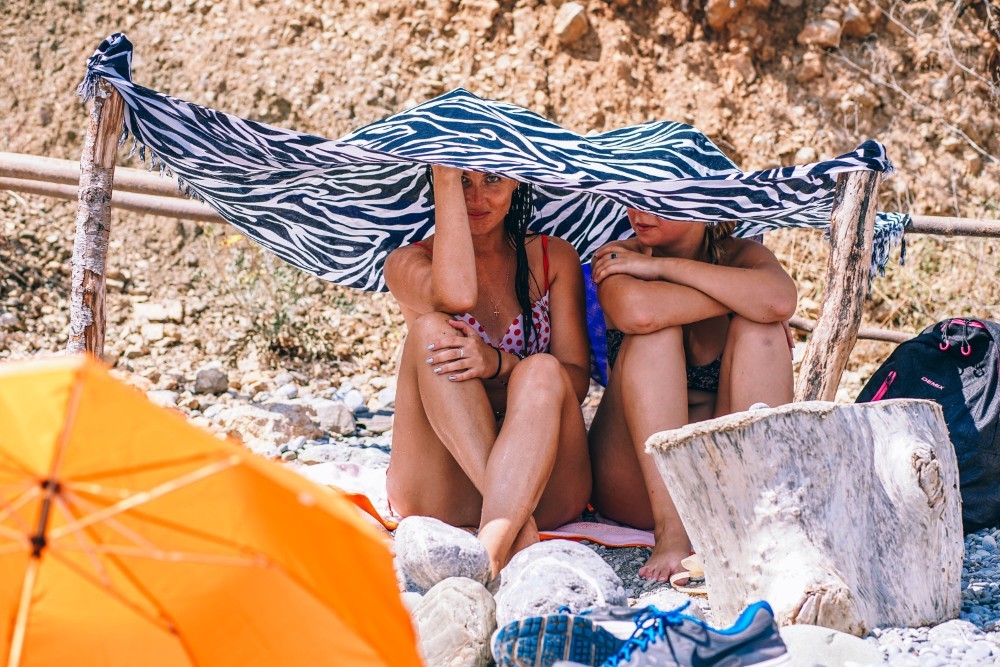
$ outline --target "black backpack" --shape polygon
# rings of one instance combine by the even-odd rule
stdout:
[[[901,344],[869,380],[857,398],[858,403],[895,398],[919,398],[932,400],[940,404],[958,460],[964,529],[968,533],[984,527],[1000,526],[1000,392],[997,387],[1000,380],[1000,324],[991,321],[955,318],[942,321],[927,328],[914,338]]]

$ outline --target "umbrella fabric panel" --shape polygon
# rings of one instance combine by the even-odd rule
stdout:
[[[80,577],[78,573],[64,563],[45,554],[42,560],[32,598],[21,662],[21,667],[49,667],[53,665],[73,665],[83,667],[133,667],[140,664],[146,667],[175,667],[194,664],[185,652],[183,640],[160,624],[154,623],[123,604],[96,583]]]
[[[702,222],[737,221],[737,235],[754,235],[763,230],[789,226],[828,228],[837,175],[857,170],[891,171],[882,145],[869,140],[850,153],[820,163],[743,173],[702,133],[681,123],[653,122],[584,138],[516,105],[482,99],[460,88],[333,141],[247,120],[173,98],[134,84],[131,79],[132,44],[120,32],[106,39],[90,59],[80,94],[91,96],[100,77],[109,82],[125,100],[124,127],[135,137],[141,159],[149,149],[151,169],[156,163],[178,175],[183,188],[199,196],[246,235],[291,264],[329,281],[370,290],[383,290],[382,264],[392,249],[426,237],[433,230],[433,207],[425,165],[436,164],[501,174],[537,186],[531,229],[568,239],[586,261],[603,242],[631,236],[625,207],[633,207],[676,220]],[[890,243],[903,232],[898,222],[882,217],[876,225],[876,248]]]
[[[379,638],[385,649],[361,636],[333,610],[298,581],[275,567],[262,570],[193,563],[161,564],[133,558],[129,568],[143,580],[174,622],[196,664],[216,666],[329,665],[339,667],[417,665],[392,645],[403,643],[387,629]]]
[[[158,547],[166,560],[176,559],[199,567],[199,561],[232,560],[251,568],[283,571],[315,596],[347,626],[374,647],[392,637],[385,649],[396,653],[391,664],[408,664],[405,651],[412,650],[415,634],[400,601],[390,555],[382,537],[359,517],[357,510],[341,496],[264,461],[256,461],[249,455],[240,457],[239,464],[158,497],[115,517],[127,531],[121,532],[102,525],[98,534],[103,545],[135,550],[144,543]],[[52,549],[77,547],[54,527]],[[143,567],[145,560],[140,556],[119,559],[130,570]],[[141,538],[136,541],[129,539],[129,534]]]
[[[77,483],[92,482],[127,491],[132,488],[141,488],[157,479],[169,468],[175,476],[239,450],[238,446],[223,442],[189,425],[178,412],[164,410],[148,401],[141,392],[114,379],[96,362],[89,360],[83,364],[83,387],[79,397],[79,404],[73,415],[72,432],[61,455],[60,474]]]
[[[39,364],[37,373],[26,374],[16,371],[13,365],[0,366],[0,486],[0,493],[9,498],[11,490],[7,485],[14,480],[23,480],[25,475],[40,481],[48,476],[56,446],[63,428],[72,390],[80,366],[65,359],[52,359]]]

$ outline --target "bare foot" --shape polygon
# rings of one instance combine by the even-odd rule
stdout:
[[[478,536],[490,555],[492,578],[496,578],[501,570],[517,552],[539,541],[538,531],[533,517],[529,517],[528,521],[514,537],[513,542],[509,542],[509,523],[505,521],[492,522],[481,527]]]
[[[638,574],[640,578],[654,581],[667,582],[672,575],[685,570],[680,561],[690,555],[690,543],[685,536],[678,540],[663,539],[657,538],[653,551],[643,567],[639,569]],[[677,580],[677,585],[682,585],[687,582],[686,578]]]
[[[540,541],[539,535],[535,521],[533,517],[529,517],[528,521],[522,528],[515,539],[510,550],[507,561],[520,551]]]

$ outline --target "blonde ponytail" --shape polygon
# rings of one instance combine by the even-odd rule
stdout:
[[[738,223],[731,221],[707,224],[704,243],[706,252],[710,263],[717,264],[724,264],[727,257],[726,251],[723,247],[722,242],[731,237]]]

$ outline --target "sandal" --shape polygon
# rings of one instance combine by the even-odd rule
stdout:
[[[684,571],[675,573],[669,579],[669,583],[674,590],[692,595],[707,596],[708,594],[705,582],[703,563],[698,555],[693,554],[681,560],[681,566],[687,569]],[[688,582],[684,585],[678,585],[675,581],[688,578]]]

